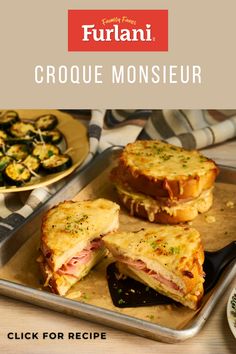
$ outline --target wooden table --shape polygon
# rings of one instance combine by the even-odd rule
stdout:
[[[0,353],[7,354],[27,353],[31,354],[40,353],[38,354],[47,353],[54,354],[71,352],[83,354],[102,353],[116,354],[124,353],[147,354],[156,353],[167,354],[171,353],[180,354],[184,353],[197,354],[232,354],[236,353],[236,341],[229,328],[226,315],[226,306],[227,300],[231,291],[236,285],[236,279],[227,290],[221,300],[216,307],[200,333],[187,341],[176,344],[165,344],[140,337],[123,332],[100,325],[88,322],[17,301],[0,296]],[[236,141],[231,142],[215,149],[207,149],[206,153],[220,162],[226,161],[226,165],[232,165],[236,168]],[[68,332],[106,332],[106,339],[87,340],[85,339],[68,339]],[[38,332],[38,339],[8,339],[7,336],[9,332],[17,333],[18,337],[22,332]],[[42,339],[43,332],[63,332],[65,339]]]

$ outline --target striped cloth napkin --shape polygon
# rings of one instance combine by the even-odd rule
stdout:
[[[116,110],[112,111],[96,111],[94,113],[94,120],[92,119],[90,124],[92,136],[90,143],[92,154],[103,151],[107,148],[114,145],[124,145],[137,139],[160,139],[175,145],[183,147],[187,149],[200,149],[217,144],[236,137],[236,111],[228,110],[229,111],[186,110],[131,110],[127,111],[121,110]],[[104,119],[101,117],[105,115]]]
[[[92,160],[95,155],[114,145],[124,146],[128,143],[140,139],[160,139],[175,145],[182,146],[188,149],[200,149],[215,145],[236,137],[236,111],[180,110],[94,110],[90,112],[82,112],[87,114],[87,120],[89,135],[90,151],[84,163],[80,168],[82,168]],[[47,188],[40,188],[36,189],[31,192],[0,194],[0,242],[7,238],[14,230],[18,226],[38,207],[43,203],[60,188],[61,188],[64,182],[62,181]],[[81,112],[72,111],[74,116],[80,119]]]

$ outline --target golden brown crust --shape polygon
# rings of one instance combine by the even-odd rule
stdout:
[[[204,252],[202,244],[200,244],[198,248],[189,260],[189,262],[185,263],[183,269],[181,270],[186,288],[186,292],[188,293],[193,290],[196,286],[196,279],[201,278],[204,274],[202,267],[202,265],[204,261]],[[200,286],[199,291],[198,298],[202,297],[203,293],[203,287],[201,282],[201,288]],[[181,261],[180,263],[180,270],[181,268]],[[187,271],[185,270],[188,269]]]
[[[219,170],[215,163],[211,160],[204,157],[195,151],[189,152],[183,149],[175,147],[169,144],[162,143],[157,141],[140,141],[132,144],[128,144],[120,156],[118,170],[112,172],[119,175],[119,177],[123,182],[127,182],[131,187],[137,191],[151,196],[155,198],[163,197],[183,199],[196,197],[200,195],[202,191],[208,189],[213,185]],[[142,161],[139,155],[135,155],[132,151],[138,143],[144,149],[142,151],[139,145],[138,154],[146,149],[150,149],[151,144],[171,149],[172,148],[177,149],[172,154],[166,156],[175,156],[175,154],[179,157],[182,152],[188,154],[187,158],[191,159],[191,154],[192,152],[194,160],[204,158],[200,165],[204,168],[197,173],[196,172],[187,174],[184,168],[174,178],[168,174],[160,176],[152,176],[153,166],[151,172],[149,173],[143,168],[141,163]],[[148,153],[143,159],[144,165],[148,165],[148,161],[154,156],[149,156]],[[157,168],[161,169],[163,166],[167,166],[171,162],[171,158],[170,161],[165,161]],[[139,158],[139,164],[135,165],[135,159]]]
[[[168,180],[168,177],[161,180],[157,179],[152,179],[151,177],[140,174],[138,175],[133,175],[131,169],[121,164],[120,165],[120,173],[123,177],[122,179],[127,181],[128,184],[137,191],[151,196],[155,198],[166,197],[171,199],[175,198],[182,199],[190,198],[194,198],[200,195],[203,190],[209,189],[213,185],[218,174],[218,169],[216,168],[210,171],[206,174],[202,176],[198,176],[190,177],[187,179],[182,179],[180,176],[178,180]]]
[[[40,270],[42,275],[44,284],[43,286],[45,287],[49,287],[52,292],[58,294],[58,292],[56,287],[55,285],[57,284],[53,284],[52,279],[51,277],[48,281],[49,273],[48,274],[49,269],[46,263],[46,262],[40,262],[39,264]]]
[[[204,203],[199,206],[189,206],[189,204],[183,203],[181,204],[181,208],[174,208],[169,207],[169,213],[165,210],[160,208],[156,208],[149,209],[145,207],[145,203],[143,203],[133,199],[132,196],[128,196],[117,189],[118,196],[121,202],[129,212],[132,215],[143,218],[155,223],[168,224],[178,224],[178,223],[190,221],[197,217],[198,213],[203,213],[210,209],[212,205],[213,200],[212,193],[206,198]],[[173,215],[170,214],[173,208]]]
[[[47,246],[47,242],[48,236],[46,225],[47,225],[48,219],[52,215],[53,211],[59,207],[59,206],[64,204],[65,202],[60,202],[60,203],[54,206],[44,214],[42,221],[41,228],[41,250],[43,255],[44,255],[46,263],[53,269],[54,268],[54,264],[53,259],[51,256],[53,254],[53,250]],[[73,201],[71,200],[66,203],[71,204],[76,203]]]

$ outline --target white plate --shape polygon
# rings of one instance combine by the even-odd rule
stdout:
[[[227,316],[229,325],[232,332],[235,338],[236,338],[236,288],[234,288],[228,300],[227,309]]]

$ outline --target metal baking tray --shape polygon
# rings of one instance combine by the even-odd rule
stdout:
[[[0,294],[7,296],[70,315],[119,329],[145,337],[169,343],[173,343],[185,340],[197,334],[201,329],[218,301],[236,275],[236,261],[233,261],[225,270],[211,293],[207,295],[200,310],[180,329],[174,329],[167,326],[160,325],[147,320],[83,302],[73,300],[56,295],[25,285],[20,284],[4,279],[0,279]],[[74,198],[81,191],[106,170],[108,166],[112,164],[120,151],[120,148],[117,147],[107,150],[93,161],[90,165],[81,172],[74,175],[68,182],[56,195],[52,197],[27,220],[15,233],[13,238],[1,245],[0,254],[1,264],[7,263],[12,253],[11,247],[16,250],[28,239],[40,229],[42,215],[47,209],[61,201]],[[224,167],[220,167],[221,171],[218,181],[233,185],[236,185],[236,169]]]

